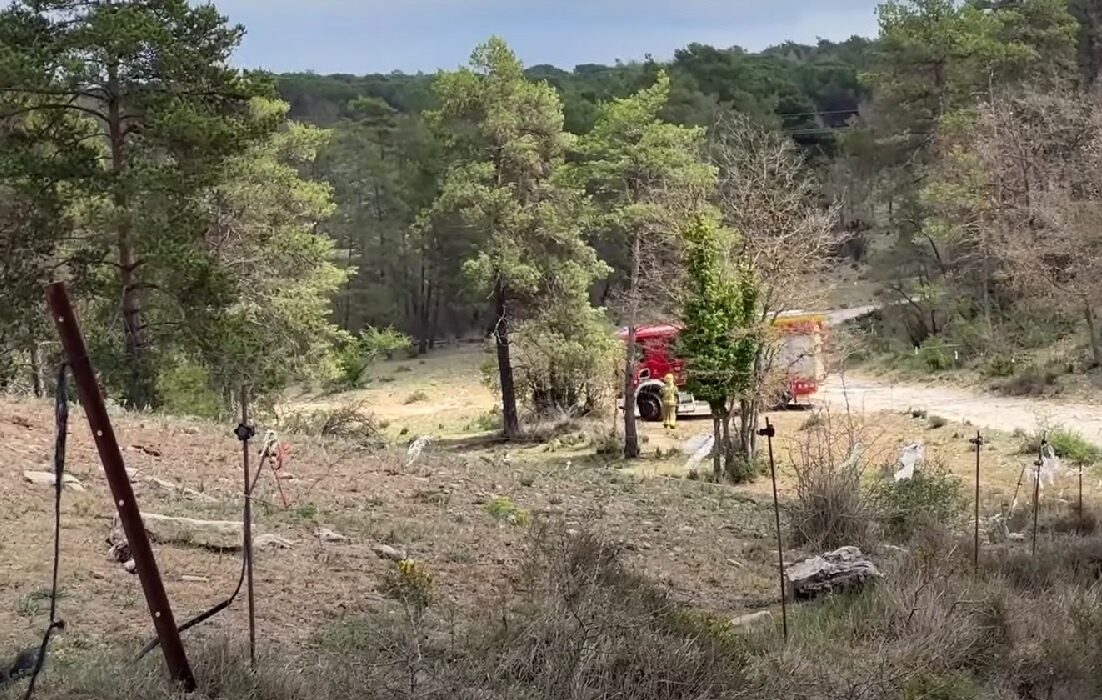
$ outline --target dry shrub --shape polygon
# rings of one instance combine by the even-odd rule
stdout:
[[[522,577],[525,593],[511,620],[490,641],[484,652],[497,661],[494,673],[508,683],[511,691],[500,697],[527,697],[559,700],[599,698],[662,700],[717,697],[746,683],[742,672],[749,646],[725,621],[677,605],[652,583],[628,570],[616,549],[591,534],[570,532],[543,522],[534,528],[529,558]]]
[[[883,584],[846,595],[830,597],[798,607],[791,627],[794,633],[783,655],[758,657],[753,674],[762,686],[752,697],[806,700],[829,698],[953,698],[967,698],[1006,655],[1010,641],[1007,598],[1001,589],[972,581],[966,562],[951,549],[933,557],[927,553],[904,556],[885,567]],[[921,689],[958,689],[961,694],[914,694]]]
[[[186,696],[167,678],[160,655],[152,655],[138,663],[120,656],[82,658],[77,662],[47,668],[36,689],[35,698],[41,700],[180,700],[184,698],[221,698],[227,700],[298,700],[305,698],[330,699],[319,679],[288,666],[276,657],[260,656],[256,674],[249,668],[248,651],[240,645],[221,640],[197,644],[194,640],[188,646],[188,654],[198,687],[197,694]],[[21,685],[18,696],[23,697]],[[0,690],[0,697],[6,697]]]
[[[827,550],[846,545],[864,546],[869,543],[874,520],[874,512],[862,486],[862,479],[865,469],[865,449],[850,433],[844,436],[833,432],[829,418],[802,434],[793,451],[793,466],[796,478],[796,500],[788,507],[794,543]]]
[[[363,403],[353,403],[345,405],[302,411],[285,415],[281,422],[281,427],[288,432],[318,437],[342,439],[350,441],[362,446],[377,447],[381,445],[380,432],[371,414],[366,410]]]

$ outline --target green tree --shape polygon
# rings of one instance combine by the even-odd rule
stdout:
[[[678,353],[685,358],[686,388],[699,399],[707,402],[712,412],[714,445],[713,456],[714,475],[717,482],[721,477],[721,455],[731,453],[722,447],[729,443],[729,408],[733,398],[743,395],[752,387],[756,352],[757,302],[756,286],[749,270],[741,269],[729,257],[734,233],[719,226],[717,214],[699,213],[684,227],[687,284],[681,304],[681,321],[684,327],[678,341]]]
[[[680,242],[675,234],[679,224],[706,200],[715,184],[716,172],[703,158],[703,129],[673,125],[660,119],[670,97],[670,79],[662,72],[655,84],[627,98],[616,100],[603,106],[592,131],[576,143],[576,162],[564,172],[563,180],[585,186],[599,209],[595,224],[622,276],[621,312],[628,330],[626,358],[623,375],[625,458],[636,458],[640,453],[634,406],[635,331],[645,318],[655,318],[670,312],[680,267]]]
[[[254,138],[269,132],[276,122],[256,121],[248,108],[250,98],[267,92],[267,85],[228,67],[230,56],[243,34],[243,27],[229,25],[211,4],[193,7],[185,0],[150,0],[123,4],[111,0],[18,0],[0,13],[0,33],[10,39],[0,61],[0,91],[24,99],[25,109],[33,114],[67,113],[89,120],[104,134],[104,171],[86,191],[85,226],[95,234],[84,239],[82,257],[93,269],[102,297],[120,300],[121,313],[106,316],[121,318],[121,331],[111,340],[123,349],[116,373],[129,404],[146,407],[155,401],[153,356],[158,330],[145,310],[150,294],[194,294],[195,283],[171,290],[154,280],[159,273],[187,273],[192,281],[213,276],[196,244],[201,239],[203,214],[193,191],[211,185],[225,159],[242,152]]]
[[[334,211],[330,186],[303,178],[300,173],[310,166],[331,135],[327,131],[291,122],[267,139],[225,162],[217,184],[199,194],[211,213],[204,251],[225,281],[225,292],[217,303],[205,308],[186,301],[174,315],[186,315],[190,321],[172,336],[173,345],[209,370],[213,387],[224,397],[243,383],[250,385],[258,398],[271,398],[293,381],[305,378],[326,378],[333,372],[331,349],[345,338],[330,320],[332,297],[350,272],[336,267],[333,241],[316,230]],[[257,99],[252,104],[258,118],[284,119],[289,106],[279,101]]]
[[[516,56],[502,40],[494,38],[474,51],[470,67],[439,76],[436,86],[440,109],[429,116],[452,161],[430,217],[457,212],[467,226],[484,234],[476,255],[466,261],[465,268],[478,289],[492,298],[495,319],[494,334],[505,437],[517,438],[520,428],[510,343],[512,325],[553,304],[571,304],[586,297],[589,286],[606,269],[585,241],[578,222],[579,194],[552,179],[562,164],[569,139],[563,128],[563,109],[557,93],[546,83],[529,83]]]

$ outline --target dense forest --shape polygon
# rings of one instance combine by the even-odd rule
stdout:
[[[469,296],[458,265],[465,255],[462,240],[410,240],[409,227],[432,194],[440,159],[422,115],[438,106],[433,87],[435,76],[395,74],[369,76],[294,74],[276,76],[280,95],[291,107],[292,118],[334,130],[335,137],[314,172],[334,184],[338,213],[327,229],[357,271],[338,301],[340,323],[353,331],[366,325],[392,325],[418,338],[424,349],[438,338],[484,331],[485,304]],[[756,54],[696,44],[679,51],[668,65],[651,60],[613,65],[580,65],[569,71],[543,64],[525,69],[527,79],[552,85],[562,99],[565,131],[579,136],[592,130],[602,104],[629,96],[653,84],[662,70],[670,76],[670,95],[659,116],[669,124],[710,127],[726,113],[737,112],[790,136],[818,162],[827,162],[837,154],[840,133],[857,120],[871,93],[858,77],[866,69],[873,41],[856,36],[840,44],[822,40],[816,47],[789,43]],[[608,301],[609,286],[595,290],[594,302]]]
[[[872,342],[877,351],[914,350],[934,370],[963,354],[994,375],[1014,374],[1017,351],[1068,336],[1084,350],[1082,366],[1100,364],[1098,234],[1090,223],[1102,200],[1097,154],[1102,125],[1096,90],[1102,58],[1102,1],[1084,0],[889,0],[879,7],[880,36],[806,45],[788,43],[759,52],[692,44],[665,63],[649,59],[611,65],[525,66],[497,37],[475,49],[468,66],[434,75],[267,75],[229,68],[245,28],[229,25],[215,7],[171,0],[119,4],[96,0],[23,1],[0,12],[0,223],[6,255],[0,262],[0,382],[41,381],[41,370],[56,352],[42,312],[41,288],[48,279],[67,279],[78,294],[110,392],[134,406],[223,406],[233,387],[247,381],[264,397],[306,378],[355,385],[371,358],[411,339],[416,353],[457,337],[496,339],[487,379],[501,389],[506,432],[517,431],[517,404],[590,410],[618,350],[610,329],[696,312],[744,327],[811,300],[820,273],[857,264],[893,304]],[[751,364],[716,390],[725,402],[760,389],[763,357],[727,337],[720,356]]]

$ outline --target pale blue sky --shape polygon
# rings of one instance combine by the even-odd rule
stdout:
[[[217,7],[233,21],[247,25],[248,35],[234,62],[243,67],[284,71],[313,70],[320,73],[351,73],[432,71],[464,64],[474,46],[495,33],[510,42],[527,65],[551,63],[568,69],[579,63],[610,63],[616,59],[641,59],[648,52],[658,59],[671,58],[674,50],[694,41],[724,47],[739,45],[754,51],[788,39],[809,43],[820,37],[839,41],[852,35],[875,36],[877,27],[875,11],[878,0],[214,0]]]

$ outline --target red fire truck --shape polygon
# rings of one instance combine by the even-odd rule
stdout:
[[[776,403],[784,405],[808,399],[817,392],[821,381],[825,378],[824,344],[828,329],[825,317],[811,314],[796,313],[782,316],[774,322],[776,355],[773,366],[784,373],[785,378]],[[640,417],[647,421],[661,420],[660,390],[666,374],[674,374],[679,388],[685,385],[685,361],[674,354],[673,346],[682,329],[679,325],[663,324],[636,327],[636,364],[634,372],[635,403]],[[707,414],[708,407],[698,403],[690,392],[680,391],[678,415]],[[625,344],[629,336],[628,329],[621,329],[617,334]]]

